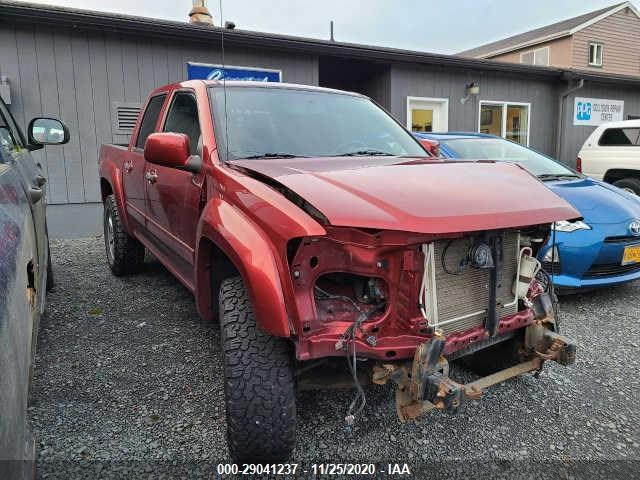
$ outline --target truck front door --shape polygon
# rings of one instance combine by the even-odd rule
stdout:
[[[145,174],[148,218],[147,229],[154,237],[176,254],[181,261],[175,261],[175,267],[190,279],[194,257],[196,229],[199,216],[200,198],[204,175],[204,170],[196,175],[189,172],[147,163]],[[190,154],[202,156],[201,131],[195,94],[188,90],[176,90],[172,96],[161,131],[187,134],[190,141]]]
[[[45,184],[46,180],[39,165],[35,161],[27,147],[27,143],[22,133],[4,103],[0,99],[0,143],[7,151],[13,166],[19,174],[27,197],[30,203],[36,237],[36,246],[38,252],[34,252],[34,260],[37,285],[36,290],[40,298],[44,299],[44,293],[42,287],[44,280],[43,274],[47,267],[48,249],[46,229],[46,213]]]

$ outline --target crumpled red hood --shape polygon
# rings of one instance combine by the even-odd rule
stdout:
[[[423,161],[397,164],[403,160],[395,158],[389,159],[359,157],[355,158],[312,158],[248,160],[231,162],[242,168],[272,178],[303,198],[321,212],[332,225],[438,234],[507,228],[550,223],[555,221],[580,218],[579,212],[550,190],[541,182],[520,167],[508,163]]]

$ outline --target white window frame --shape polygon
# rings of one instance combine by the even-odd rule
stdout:
[[[515,106],[527,106],[527,129],[528,127],[526,146],[529,146],[531,134],[531,103],[527,102],[504,101],[486,100],[480,100],[478,110],[477,132],[481,132],[481,114],[483,105],[493,105],[502,107],[501,137],[506,138],[507,107],[510,105]]]
[[[449,99],[447,98],[423,97],[407,96],[406,105],[406,127],[411,133],[412,129],[412,114],[411,106],[413,102],[421,102],[438,103],[442,105],[443,109],[443,114],[440,120],[444,123],[445,127],[444,129],[439,129],[439,131],[444,132],[448,132],[449,108]]]
[[[533,61],[532,65],[543,66],[549,66],[550,64],[550,46],[546,46],[541,48],[530,50],[523,52],[520,53],[520,63],[524,63],[523,60],[523,56],[526,54],[533,52]],[[547,52],[547,63],[544,65],[538,65],[536,62],[536,57],[538,52],[544,51],[546,50]]]
[[[604,44],[601,42],[593,41],[588,43],[588,65],[596,67],[602,67],[604,62]],[[595,46],[595,62],[592,62],[591,53],[591,48]],[[597,56],[598,46],[600,49],[600,63],[597,63]]]

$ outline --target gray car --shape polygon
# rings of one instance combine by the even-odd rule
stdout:
[[[45,306],[46,289],[53,286],[46,220],[45,178],[30,152],[49,144],[62,144],[68,142],[69,134],[65,125],[56,119],[36,118],[30,122],[26,140],[4,102],[0,98],[0,478],[28,478],[33,476],[34,440],[27,422],[27,405],[33,371],[38,325]]]

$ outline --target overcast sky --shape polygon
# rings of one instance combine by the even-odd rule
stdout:
[[[444,1],[414,0],[222,0],[223,20],[233,20],[242,29],[327,39],[329,35],[329,20],[335,20],[335,40],[440,53],[453,53],[528,30],[618,3],[614,0],[538,0],[528,1],[506,0],[448,0]],[[192,4],[191,0],[48,0],[37,3],[43,3],[181,21],[186,19]],[[208,6],[213,15],[215,24],[220,26],[219,0],[208,0]]]

